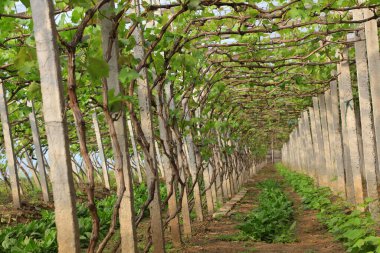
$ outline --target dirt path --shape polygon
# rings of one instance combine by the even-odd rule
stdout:
[[[256,198],[259,192],[256,186],[257,182],[270,178],[282,180],[281,176],[277,173],[273,167],[269,166],[262,170],[252,179],[245,186],[248,191],[246,195],[234,208],[230,217],[225,217],[218,220],[213,220],[209,219],[204,222],[196,224],[193,238],[186,242],[184,247],[173,252],[183,252],[192,253],[199,252],[218,253],[251,252],[296,253],[336,253],[345,252],[343,246],[339,243],[334,241],[332,237],[320,223],[316,220],[316,212],[302,209],[300,197],[288,188],[284,189],[294,201],[295,217],[297,223],[296,230],[296,242],[285,244],[273,244],[249,241],[227,241],[223,240],[223,236],[236,234],[239,231],[235,227],[245,215],[253,209],[257,204]]]

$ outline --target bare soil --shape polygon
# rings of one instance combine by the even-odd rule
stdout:
[[[41,219],[41,210],[47,210],[54,211],[54,205],[52,202],[46,203],[42,201],[42,196],[38,199],[34,198],[37,196],[32,197],[26,194],[22,196],[21,208],[17,209],[13,208],[12,200],[10,194],[7,201],[0,202],[0,229],[4,227],[17,225],[18,224],[31,222],[32,220]],[[96,199],[102,199],[109,196],[110,192],[106,189],[102,187],[97,187],[95,190]],[[85,186],[81,184],[79,193],[76,198],[78,203],[86,203],[87,199]],[[53,199],[52,193],[49,198]]]
[[[46,209],[53,210],[53,204],[47,204],[42,202],[36,203],[30,203],[26,201],[22,201],[22,209],[14,209],[11,203],[6,205],[0,205],[0,229],[4,227],[16,225],[22,223],[28,223],[32,221],[41,217],[41,210]]]
[[[336,253],[345,252],[343,245],[335,241],[323,225],[318,222],[316,216],[317,212],[312,210],[304,210],[301,203],[301,198],[288,187],[285,187],[285,191],[294,203],[296,226],[296,239],[294,243],[280,244],[273,244],[261,242],[249,241],[224,241],[222,236],[231,235],[238,233],[236,226],[240,223],[239,218],[243,217],[253,209],[257,204],[257,198],[259,190],[256,186],[257,182],[271,178],[281,181],[284,181],[272,166],[267,166],[246,183],[247,193],[243,199],[234,207],[229,216],[216,220],[209,218],[205,221],[194,224],[194,234],[192,238],[184,243],[183,248],[172,250],[172,252],[180,252],[193,253],[197,252],[218,253],[240,253],[244,252],[281,253]]]

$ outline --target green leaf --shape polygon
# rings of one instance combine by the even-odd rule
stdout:
[[[83,12],[83,8],[79,7],[75,7],[72,13],[71,17],[71,21],[75,23],[78,23],[82,17]]]
[[[92,79],[96,80],[100,79],[109,75],[109,67],[108,65],[103,58],[88,57],[88,61],[87,68],[89,74]]]
[[[36,52],[34,48],[23,46],[19,51],[15,59],[14,64],[18,71],[18,74],[22,77],[27,77],[28,75],[36,65]]]
[[[198,0],[190,0],[189,4],[188,5],[189,10],[196,10],[200,9],[200,2],[202,1]]]
[[[41,88],[39,84],[35,82],[32,82],[28,87],[27,97],[30,99],[34,99],[40,96],[41,92]]]
[[[119,74],[119,80],[123,83],[129,82],[138,78],[139,77],[139,73],[135,70],[128,67],[126,67],[121,70]]]
[[[115,90],[114,89],[110,89],[108,92],[108,106],[110,111],[113,112],[117,112],[121,110],[122,106],[123,98],[122,94],[115,94]]]
[[[92,1],[88,0],[69,0],[70,4],[76,6],[84,7],[86,9],[90,8],[92,5]]]
[[[20,0],[22,3],[26,8],[30,8],[30,0]]]

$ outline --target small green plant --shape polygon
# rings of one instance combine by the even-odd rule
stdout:
[[[235,221],[240,222],[244,221],[245,217],[242,213],[238,212],[234,213],[231,215],[231,218]]]
[[[295,224],[293,214],[293,204],[282,190],[278,182],[273,180],[266,180],[258,184],[258,186],[261,190],[259,197],[259,206],[250,213],[245,219],[244,223],[238,225],[238,228],[246,235],[260,241],[282,243],[290,242],[294,241],[294,232]]]
[[[217,200],[215,210],[216,208],[216,212],[218,210],[222,207],[222,203],[219,202],[221,201]]]
[[[191,220],[195,220],[197,216],[196,215],[195,211],[194,210],[190,212],[190,218]],[[219,216],[221,217],[215,217],[216,219],[220,219],[224,216]]]
[[[342,242],[346,247],[348,252],[356,253],[371,252],[380,252],[380,237],[375,236],[375,223],[368,212],[361,211],[341,199],[331,202],[332,192],[327,188],[320,188],[316,186],[311,178],[305,175],[288,170],[283,164],[276,164],[276,168],[285,179],[302,198],[305,208],[319,211],[318,216],[319,221],[326,225],[328,229],[334,236],[338,240]],[[371,201],[367,200],[364,207]]]
[[[165,249],[168,250],[173,249],[173,244],[170,242],[166,242],[165,245]]]

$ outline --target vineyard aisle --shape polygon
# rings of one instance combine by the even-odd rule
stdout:
[[[295,219],[296,223],[295,232],[295,241],[290,243],[272,243],[258,242],[251,240],[236,241],[229,239],[239,233],[238,225],[242,222],[242,218],[258,206],[258,197],[260,190],[258,187],[258,183],[268,179],[273,179],[282,183],[285,181],[272,165],[267,165],[248,181],[244,186],[247,190],[245,197],[240,201],[236,205],[225,217],[214,219],[208,219],[201,223],[196,224],[194,228],[194,235],[190,241],[186,242],[182,249],[170,251],[173,252],[182,252],[193,253],[197,252],[218,253],[250,252],[265,253],[273,252],[274,253],[306,253],[334,253],[345,252],[343,245],[339,242],[336,242],[332,236],[326,229],[317,219],[317,211],[313,210],[306,210],[302,207],[301,198],[285,184],[284,191],[294,203]]]

